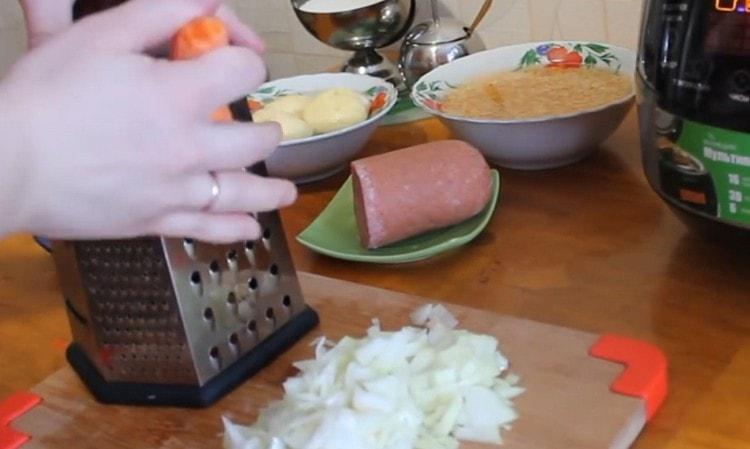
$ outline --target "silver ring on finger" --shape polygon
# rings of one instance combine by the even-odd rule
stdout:
[[[218,177],[217,173],[213,171],[208,172],[211,182],[211,190],[210,192],[211,196],[207,204],[203,207],[202,211],[206,212],[211,210],[216,204],[221,193],[221,188]]]

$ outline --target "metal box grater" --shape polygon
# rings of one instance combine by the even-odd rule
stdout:
[[[67,352],[68,360],[98,400],[113,403],[202,406],[210,404],[264,366],[318,323],[318,316],[305,304],[277,211],[257,215],[264,233],[260,240],[228,245],[212,245],[191,240],[155,237],[126,240],[55,242],[53,250],[74,340]]]

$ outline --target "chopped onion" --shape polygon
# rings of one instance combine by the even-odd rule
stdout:
[[[417,327],[407,326],[396,332],[382,331],[379,321],[375,319],[364,338],[344,337],[336,344],[322,337],[313,342],[315,358],[294,363],[300,373],[284,382],[285,397],[262,410],[257,422],[249,427],[236,424],[225,418],[224,448],[229,449],[457,449],[460,440],[501,444],[501,430],[507,430],[517,417],[511,400],[523,392],[517,376],[506,373],[508,361],[498,350],[498,341],[493,337],[456,329],[458,321],[443,305],[428,304],[414,311],[410,317]]]

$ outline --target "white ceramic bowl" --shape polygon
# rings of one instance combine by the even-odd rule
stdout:
[[[397,91],[391,84],[379,78],[363,75],[344,73],[321,73],[280,79],[265,83],[254,93],[248,96],[249,101],[260,103],[257,107],[283,95],[300,94],[313,94],[329,88],[345,87],[363,93],[373,101],[379,96],[378,102],[383,104],[372,109],[367,120],[346,128],[332,132],[299,139],[283,141],[266,161],[269,175],[290,179],[298,183],[310,182],[327,177],[346,167],[363,147],[381,120],[393,106],[397,99]]]
[[[633,102],[633,93],[605,106],[566,115],[552,116],[531,119],[503,120],[477,119],[447,114],[441,110],[441,100],[445,94],[464,82],[481,75],[502,71],[514,70],[534,65],[553,65],[563,63],[555,59],[550,61],[549,50],[556,47],[563,47],[570,53],[579,53],[573,59],[583,65],[589,65],[627,74],[635,73],[635,53],[629,50],[600,43],[559,41],[530,43],[497,48],[467,56],[438,67],[420,78],[413,88],[411,94],[413,101],[424,110],[439,117],[453,132],[458,138],[468,141],[482,151],[491,162],[504,167],[520,169],[542,169],[563,166],[585,158],[619,126]],[[532,95],[528,101],[535,101]]]

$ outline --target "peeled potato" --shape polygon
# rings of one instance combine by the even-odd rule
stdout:
[[[317,133],[327,133],[351,126],[367,119],[368,111],[368,101],[364,96],[350,89],[344,88],[337,88],[324,91],[318,95],[304,108],[302,117],[313,129]]]
[[[288,95],[286,96],[282,96],[276,99],[264,106],[264,109],[268,109],[277,110],[295,115],[301,117],[304,109],[312,100],[312,98],[302,95]]]
[[[271,121],[279,123],[281,126],[283,134],[283,140],[288,140],[308,137],[313,135],[314,132],[312,127],[299,117],[290,113],[277,109],[268,109],[267,107],[257,111],[253,114],[253,118],[256,123],[270,122]]]

